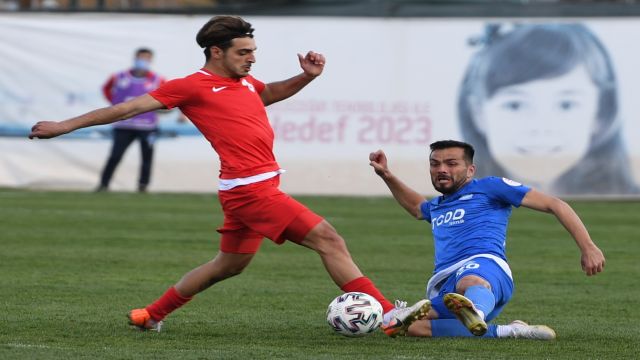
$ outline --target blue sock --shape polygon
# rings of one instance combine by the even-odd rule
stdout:
[[[476,308],[484,313],[485,318],[492,312],[495,306],[495,298],[491,290],[483,286],[476,285],[470,287],[465,290],[464,296],[468,298],[474,304]]]
[[[431,325],[432,337],[475,337],[458,319],[438,319],[430,321]],[[488,338],[497,338],[497,325],[493,324],[488,324],[488,331],[481,337]]]

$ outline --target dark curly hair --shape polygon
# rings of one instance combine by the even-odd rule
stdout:
[[[222,15],[216,16],[209,20],[199,31],[196,36],[196,41],[199,46],[204,49],[206,60],[209,60],[211,56],[210,47],[215,46],[224,51],[230,47],[233,39],[246,37],[253,38],[253,29],[250,24],[243,19],[237,16]]]

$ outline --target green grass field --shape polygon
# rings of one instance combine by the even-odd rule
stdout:
[[[572,240],[552,216],[523,209],[514,211],[507,248],[516,283],[515,296],[496,322],[505,323],[517,319],[550,325],[559,333],[557,341],[387,338],[380,332],[365,338],[351,339],[335,335],[325,322],[326,305],[340,292],[329,279],[315,253],[290,243],[278,247],[267,240],[251,265],[242,275],[217,285],[196,297],[192,302],[167,318],[162,333],[143,333],[128,328],[125,315],[130,308],[146,305],[193,267],[208,260],[217,252],[217,227],[221,222],[221,212],[215,195],[35,192],[0,189],[0,359],[124,359],[145,358],[168,359],[611,359],[636,359],[640,357],[640,202],[576,202],[572,203],[607,256],[606,272],[591,278],[581,272],[578,251]],[[429,225],[407,217],[391,198],[298,197],[303,202],[328,219],[346,239],[357,263],[390,299],[401,298],[412,303],[423,296],[425,283],[432,269],[432,248]]]

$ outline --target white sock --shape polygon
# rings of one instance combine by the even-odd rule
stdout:
[[[383,315],[383,324],[388,324],[392,319],[395,312],[396,311],[392,310]]]
[[[498,325],[496,331],[498,338],[506,338],[511,337],[512,331],[511,326],[509,325]]]

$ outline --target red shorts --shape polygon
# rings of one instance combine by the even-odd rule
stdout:
[[[253,254],[257,252],[264,237],[268,238],[277,244],[281,244],[286,240],[301,242],[313,227],[320,223],[324,219],[279,189],[279,176],[267,180],[218,192],[218,196],[224,213],[224,224],[216,230],[221,234],[220,250],[229,253]]]

